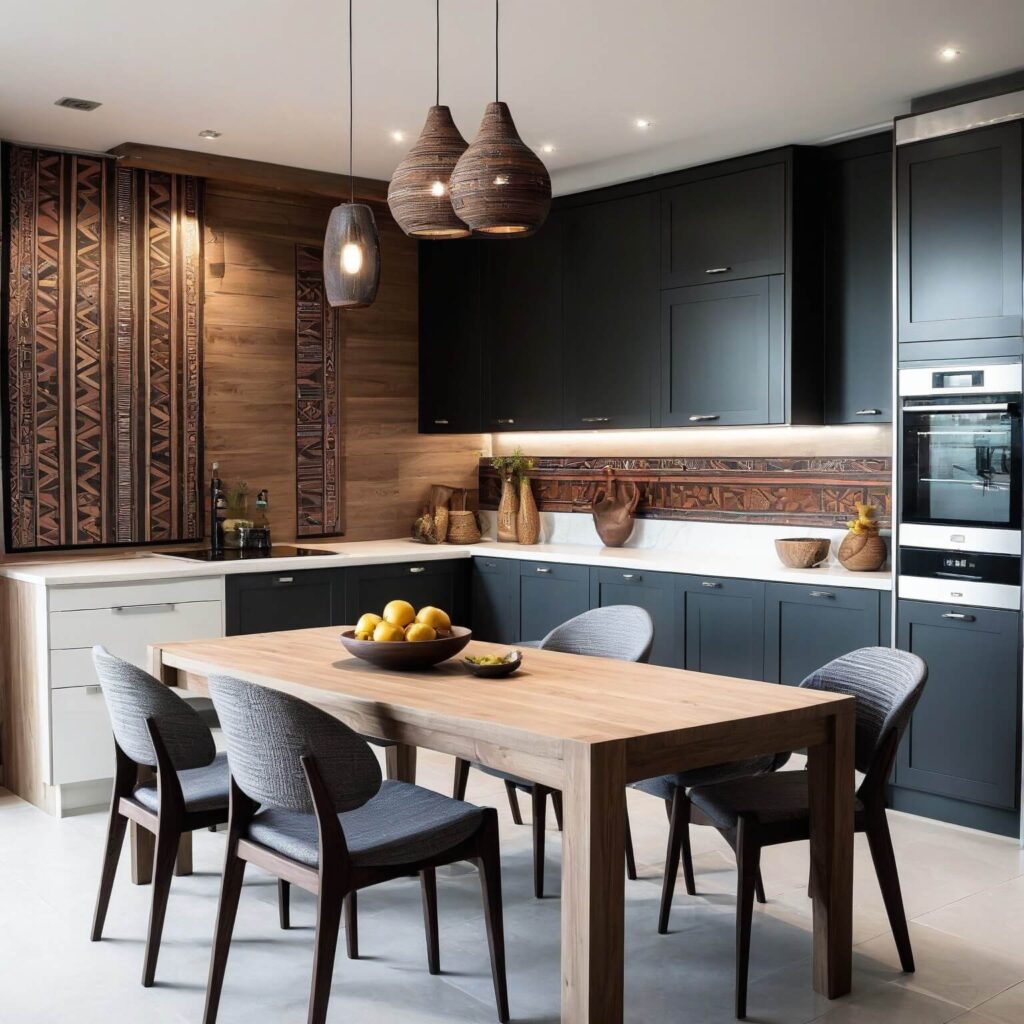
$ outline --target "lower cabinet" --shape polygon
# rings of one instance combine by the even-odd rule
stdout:
[[[345,569],[345,616],[351,625],[364,612],[381,613],[386,604],[393,600],[405,600],[418,609],[428,604],[445,610],[456,625],[465,621],[468,612],[466,598],[468,565],[465,559],[447,559],[443,560],[360,566]]]
[[[653,617],[655,637],[649,661],[653,664],[671,667],[682,667],[682,659],[675,643],[674,575],[668,573],[650,572],[612,568],[592,568],[590,604],[594,608],[618,605],[632,605],[644,608]]]
[[[796,685],[818,668],[835,658],[861,647],[878,646],[880,617],[878,591],[860,589],[784,584],[767,584],[765,596],[765,680]]]
[[[764,670],[764,618],[765,584],[757,581],[682,576],[677,578],[676,587],[677,620],[682,620],[685,637],[685,668],[706,673],[760,680]]]
[[[473,557],[470,578],[470,625],[475,639],[504,644],[512,644],[519,640],[517,587],[518,581],[518,564],[514,559]]]
[[[588,610],[590,606],[590,567],[555,563],[523,561],[519,563],[519,590],[518,597],[519,639],[523,641],[540,640],[556,626]]]
[[[901,788],[1009,810],[1015,807],[1019,793],[1020,677],[1020,616],[1016,611],[950,606],[911,601],[898,602],[898,648],[919,654],[929,666],[928,681],[897,756],[894,784]]]
[[[227,636],[317,627],[339,624],[344,620],[344,593],[341,581],[344,570],[328,569],[312,569],[288,572],[228,575],[225,580]]]

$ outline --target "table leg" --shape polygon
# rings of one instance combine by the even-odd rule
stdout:
[[[562,911],[561,955],[562,975],[561,1021],[565,1024],[621,1024],[623,1017],[624,946],[625,758],[624,746],[610,743],[596,745],[572,744],[566,754],[563,820]]]
[[[810,812],[811,893],[813,900],[813,984],[816,991],[830,999],[846,994],[851,988],[852,948],[852,891],[854,820],[854,717],[852,704],[841,709],[831,718],[826,743],[808,749]]]
[[[416,759],[417,747],[405,744],[396,744],[385,749],[387,779],[392,780],[415,783],[416,773]]]

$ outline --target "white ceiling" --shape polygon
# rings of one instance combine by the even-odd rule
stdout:
[[[527,144],[553,143],[558,150],[547,157],[557,192],[567,192],[789,143],[809,143],[882,122],[906,110],[911,97],[1024,65],[1024,2],[1020,0],[507,0],[502,4],[501,91]],[[0,137],[101,151],[126,141],[195,149],[325,170],[347,168],[346,4],[341,0],[4,0],[0,25]],[[420,128],[434,88],[434,3],[429,0],[355,0],[356,174],[386,179]],[[488,0],[442,0],[442,93],[464,135],[471,139],[493,88],[493,4]],[[100,110],[87,114],[56,108],[53,100],[65,95],[103,101]],[[958,61],[943,63],[936,52],[950,43],[963,51]],[[196,137],[206,127],[224,132],[214,143]],[[646,133],[633,127],[640,116],[656,122]],[[396,128],[408,133],[403,145],[389,138]]]

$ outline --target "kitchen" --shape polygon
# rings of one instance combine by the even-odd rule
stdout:
[[[171,898],[159,884],[160,836],[132,789],[118,790],[123,743],[96,646],[186,695],[237,772],[212,677],[231,674],[318,705],[368,739],[387,782],[497,809],[503,882],[485,905],[487,946],[471,873],[442,861],[422,885],[430,972],[421,971],[412,879],[397,877],[359,897],[364,954],[309,989],[309,932],[285,922],[321,919],[301,870],[247,876],[217,1015],[251,1014],[272,985],[281,1021],[330,1012],[327,1019],[489,1020],[498,1018],[606,1021],[734,1017],[811,1021],[835,1016],[1004,1022],[1024,1010],[1021,722],[1021,408],[1024,347],[1024,73],[1010,43],[1024,26],[1018,5],[992,0],[982,13],[828,4],[850,38],[801,0],[772,17],[739,3],[644,9],[667,37],[690,29],[729,70],[745,87],[695,105],[672,91],[671,48],[603,3],[589,21],[535,4],[362,4],[319,13],[335,80],[293,58],[284,100],[316,126],[311,140],[279,113],[267,140],[258,116],[209,98],[217,69],[149,60],[136,101],[116,73],[63,74],[36,14],[15,13],[26,93],[0,102],[3,184],[3,546],[0,550],[0,830],[11,837],[6,963],[55,943],[72,979],[57,993],[17,978],[11,1021],[56,1020],[75,999],[103,1016],[200,1017],[229,831],[226,817],[181,831]],[[881,648],[928,672],[877,788],[892,864],[849,836],[861,812],[837,797],[853,768],[807,715],[842,716],[803,682],[850,653]],[[737,828],[703,828],[730,781],[688,779],[714,765],[808,748],[762,774],[836,789],[809,809],[809,833],[764,849],[747,955],[732,955],[743,881]],[[634,657],[556,644],[559,631],[581,616],[602,616],[601,642],[622,634],[623,605],[650,623],[650,643]],[[261,4],[246,26],[214,18],[209,47],[240,37],[265,56],[296,27]],[[92,933],[131,942],[86,941],[111,809],[130,850],[112,865]],[[842,54],[820,110],[796,81],[832,47]],[[506,682],[477,680],[456,646],[475,656],[520,652]],[[407,676],[371,663],[434,645],[445,660]],[[544,93],[560,51],[595,96]],[[594,55],[609,59],[616,32],[633,81],[602,84]],[[113,1],[101,5],[140,41],[159,25]],[[426,644],[374,642],[379,619],[400,630],[422,625]],[[150,123],[145,97],[173,83],[183,102]],[[57,34],[99,39],[101,26],[79,11]],[[757,75],[786,99],[784,118],[750,90]],[[625,768],[594,768],[600,747],[624,748]],[[715,707],[718,759],[696,738]],[[618,676],[579,652],[637,661]],[[877,47],[876,90],[853,42]],[[342,930],[356,955],[354,888]],[[142,987],[135,976],[152,899],[150,923]],[[377,69],[399,58],[410,66],[384,83]],[[512,203],[490,194],[503,177],[516,188]],[[259,973],[249,939],[276,959]],[[588,743],[586,779],[568,766]],[[808,897],[808,840],[819,877]]]

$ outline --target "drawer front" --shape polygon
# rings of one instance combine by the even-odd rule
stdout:
[[[101,689],[97,686],[73,686],[52,692],[52,784],[57,785],[112,777],[114,772],[114,747],[109,719]]]
[[[49,611],[97,609],[135,605],[208,601],[219,601],[223,599],[224,577],[200,577],[185,579],[172,579],[164,581],[145,581],[108,585],[51,588],[49,595]]]
[[[585,566],[550,562],[534,561],[520,561],[520,577],[538,577],[578,582],[589,582],[590,566]]]
[[[223,603],[218,601],[175,602],[130,605],[74,611],[50,612],[50,651],[89,648],[96,644],[103,644],[113,653],[143,667],[147,665],[147,645],[151,643],[213,638],[223,636]]]
[[[455,625],[466,622],[467,607],[469,559],[447,559],[439,560],[353,567],[346,570],[346,585],[345,616],[350,624],[356,622],[361,614],[368,612],[380,614],[388,602],[395,600],[406,600],[417,609],[427,605],[437,606],[448,612]]]
[[[674,581],[673,574],[624,569],[594,568],[591,577],[591,606],[596,608],[618,605],[640,606],[650,614],[654,625],[654,639],[649,658],[649,663],[671,667],[683,667],[678,634],[682,628],[677,629],[675,618]]]
[[[507,558],[482,556],[474,555],[471,560],[474,571],[480,573],[506,576],[511,575],[516,567],[516,560]]]

